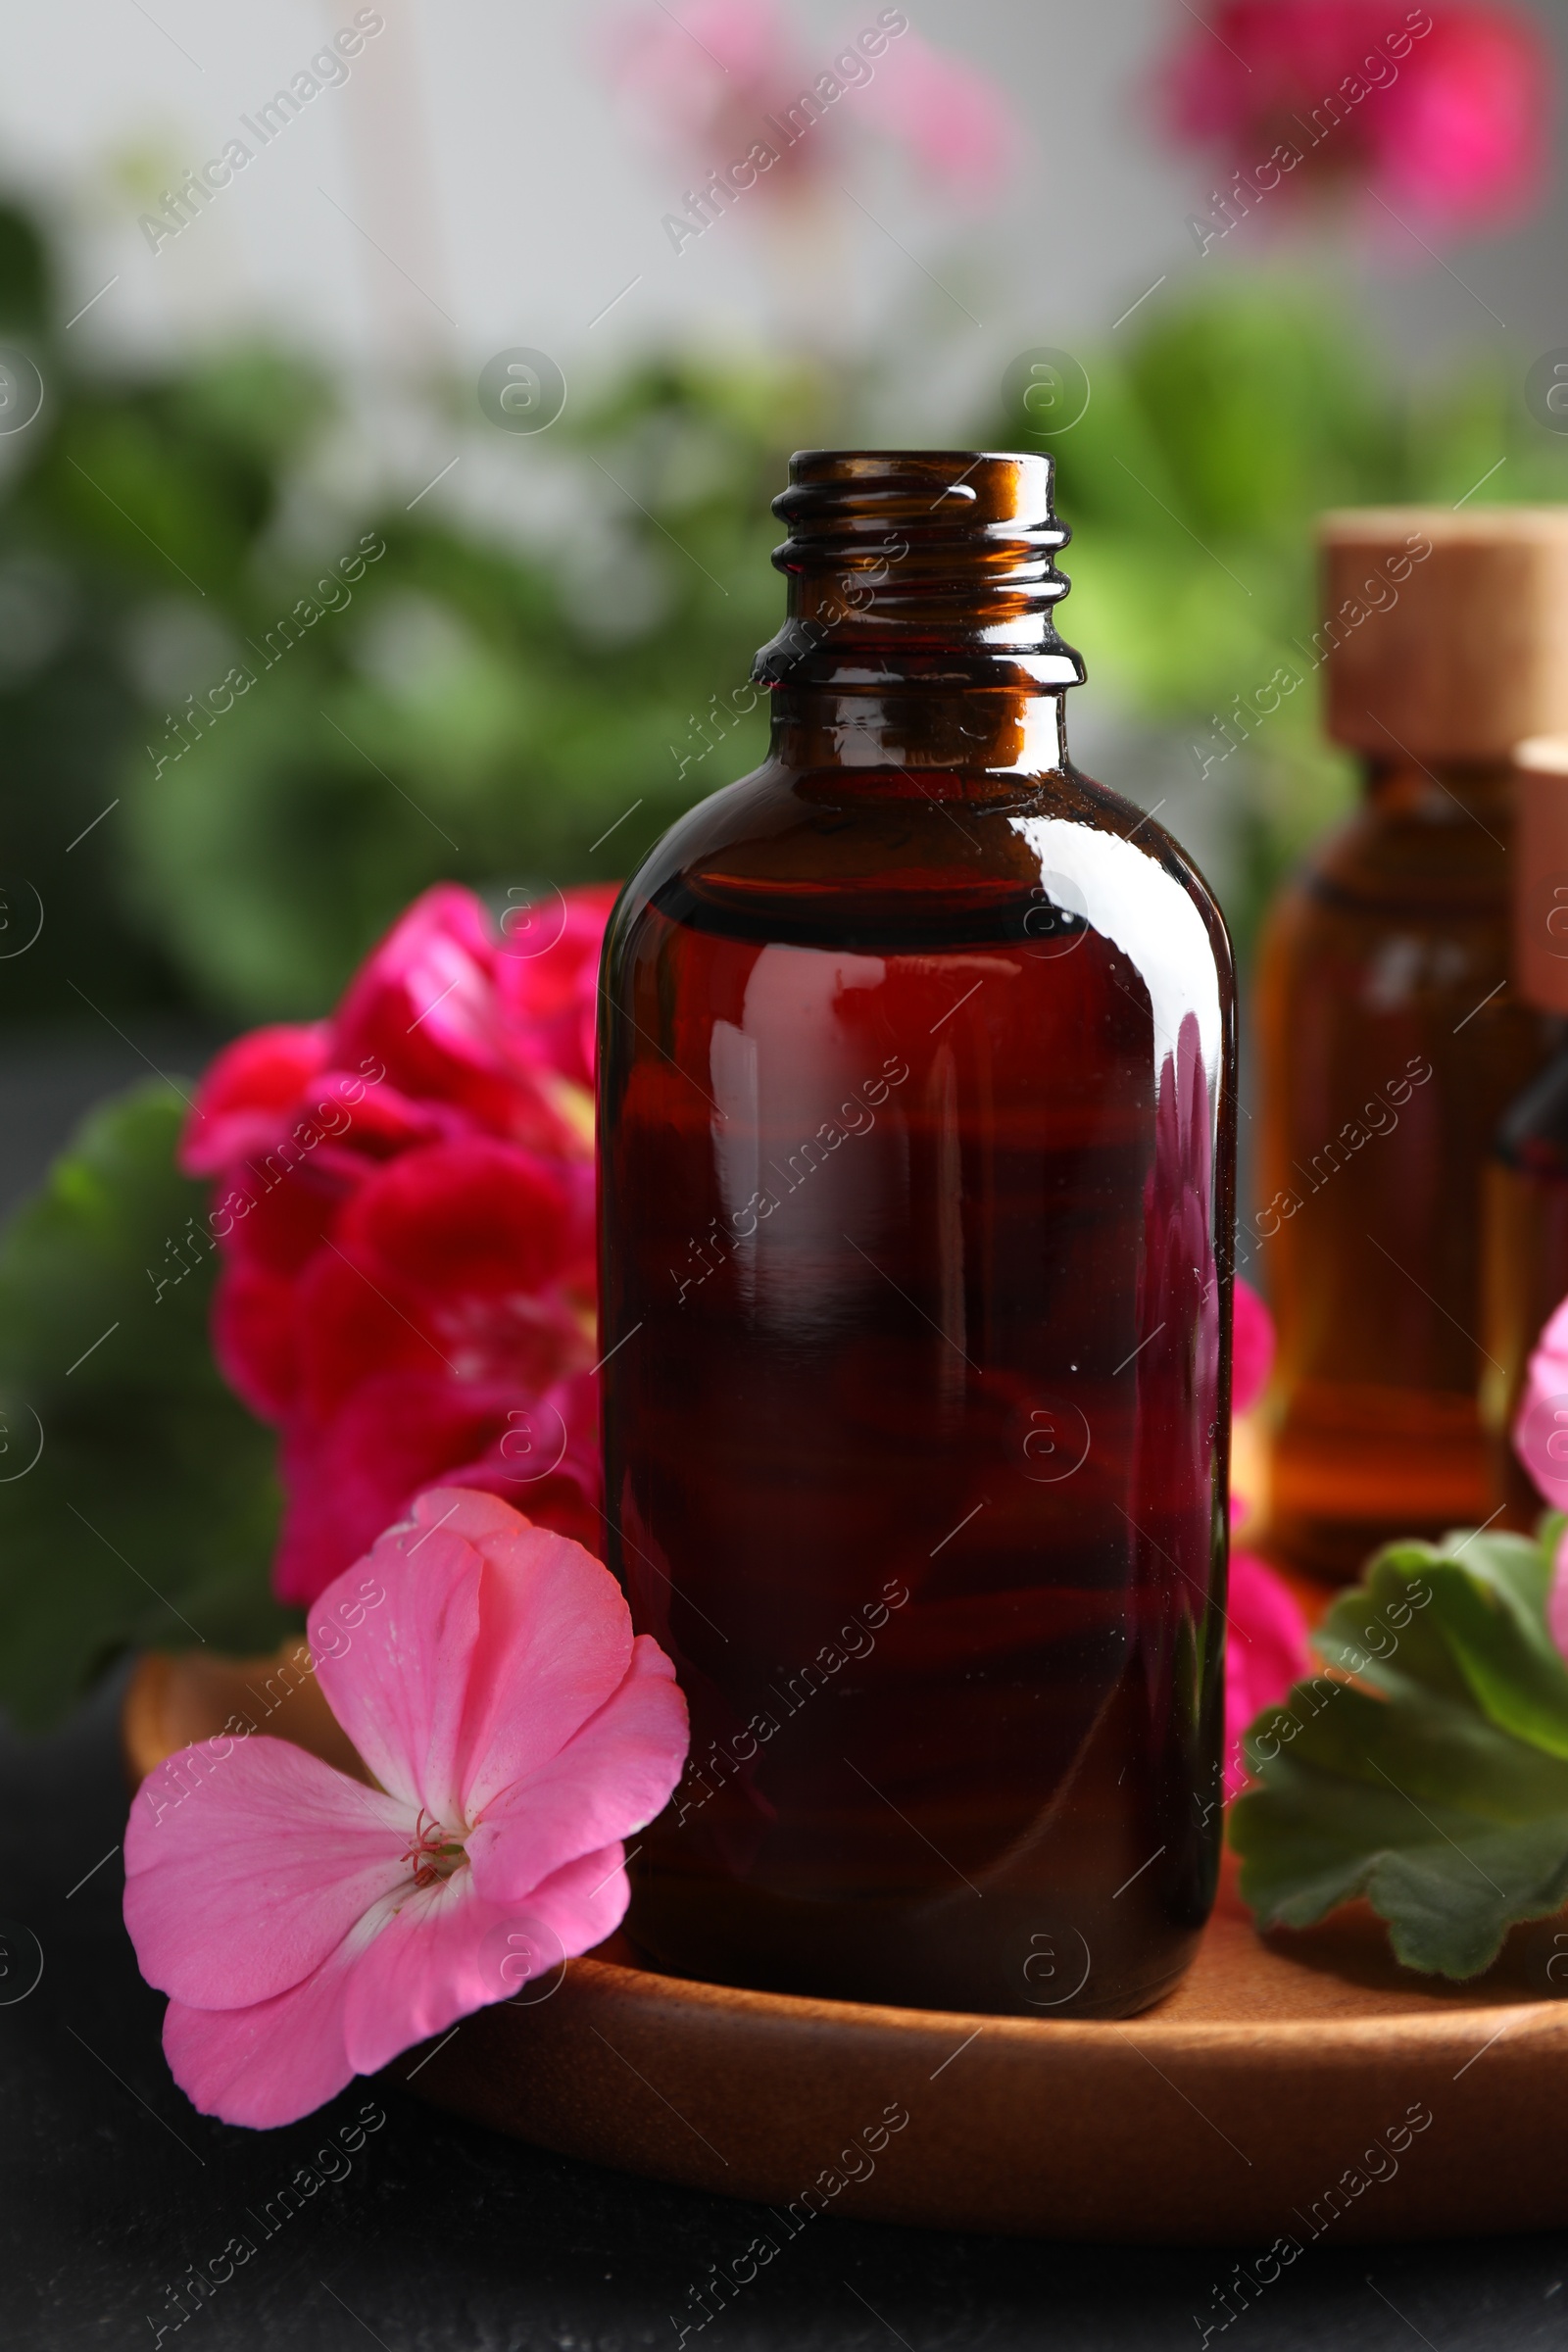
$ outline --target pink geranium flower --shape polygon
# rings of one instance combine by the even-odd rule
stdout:
[[[580,1954],[614,1930],[629,1900],[621,1841],[660,1812],[677,1782],[687,1747],[687,1713],[668,1657],[649,1636],[633,1637],[627,1605],[610,1573],[574,1544],[537,1527],[490,1494],[436,1488],[322,1595],[309,1629],[323,1691],[374,1781],[355,1781],[286,1741],[261,1737],[183,1749],[141,1785],[126,1833],[124,1916],[144,1977],[171,1996],[163,2041],[173,2076],[200,2111],[254,2128],[288,2124],[476,2008],[514,1995],[538,1958]]]
[[[1252,1720],[1311,1670],[1303,1614],[1284,1580],[1260,1556],[1242,1548],[1231,1553],[1225,1667],[1225,1795],[1230,1800],[1247,1785],[1242,1740]],[[1276,1344],[1269,1310],[1254,1289],[1238,1276],[1235,1283],[1233,1399],[1235,1412],[1246,1411],[1256,1402],[1266,1386]],[[1246,1513],[1249,1497],[1233,1493],[1232,1520]]]
[[[1311,1672],[1305,1625],[1301,1610],[1284,1581],[1262,1558],[1244,1549],[1231,1554],[1225,1678],[1225,1793],[1227,1801],[1240,1793],[1248,1779],[1242,1742],[1248,1729],[1259,1712],[1283,1699],[1293,1684]]]
[[[1568,1510],[1568,1300],[1564,1300],[1544,1325],[1529,1362],[1525,1394],[1513,1428],[1515,1452],[1546,1504],[1554,1510]],[[1559,1648],[1568,1657],[1568,1533],[1566,1529],[1556,1550],[1553,1581],[1547,1606],[1548,1625]]]
[[[709,173],[744,161],[758,143],[773,150],[776,159],[748,181],[745,201],[765,207],[819,182],[831,183],[846,133],[858,121],[905,149],[922,176],[944,197],[981,204],[996,198],[1018,147],[1017,122],[1005,95],[987,74],[950,51],[938,49],[910,27],[906,13],[890,32],[886,13],[866,27],[882,45],[868,52],[853,31],[808,50],[795,39],[775,0],[686,0],[679,12],[645,3],[612,10],[599,43],[606,74],[643,117],[652,134],[674,148],[678,168],[700,186]],[[803,95],[811,97],[817,118],[792,135],[790,109],[805,125],[811,110],[799,108]]]
[[[1379,0],[1226,0],[1183,25],[1179,47],[1166,69],[1165,115],[1180,136],[1212,145],[1224,176],[1239,169],[1250,181],[1283,150],[1269,185],[1267,212],[1274,219],[1311,191],[1342,190],[1360,205],[1368,221],[1392,230],[1387,208],[1421,228],[1450,235],[1498,228],[1523,216],[1542,195],[1548,156],[1552,65],[1541,28],[1514,7],[1441,4],[1404,15]]]

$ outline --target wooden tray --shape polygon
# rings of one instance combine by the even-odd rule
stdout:
[[[775,2207],[774,2239],[823,2211],[891,2222],[1069,2239],[1265,2245],[1520,2231],[1568,2226],[1568,2008],[1552,1996],[1568,1968],[1564,1921],[1519,1930],[1488,1978],[1457,1987],[1399,1969],[1371,1911],[1352,1905],[1313,1932],[1259,1939],[1227,1877],[1218,1908],[1185,1984],[1156,2010],[1121,2024],[994,2019],[781,1996],[665,1978],[641,1969],[619,1937],[570,1964],[545,1998],[484,2009],[390,2070],[429,2102],[559,2153]],[[216,1732],[273,1665],[183,1656],[145,1659],[128,1689],[122,1725],[128,1765],[138,1778],[178,1745]],[[312,1680],[287,1698],[270,1727],[341,1764],[352,1755]]]

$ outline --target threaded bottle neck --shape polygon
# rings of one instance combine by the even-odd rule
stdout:
[[[1052,507],[1053,461],[1044,454],[807,451],[791,458],[789,486],[772,504],[790,536],[771,559],[788,580],[787,617],[780,632],[756,658],[754,680],[774,687],[884,687],[897,683],[1056,691],[1084,680],[1082,659],[1055,634],[1053,610],[1070,586],[1053,560],[1071,535]]]

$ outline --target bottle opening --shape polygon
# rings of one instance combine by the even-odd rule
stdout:
[[[1071,585],[1053,560],[1071,535],[1053,508],[1054,461],[1045,454],[817,450],[791,458],[789,486],[772,504],[790,534],[771,559],[789,583],[788,616],[778,636],[759,654],[753,677],[769,686],[884,684],[895,678],[955,680],[1054,689],[1083,682],[1083,662],[1055,633],[1053,611]]]

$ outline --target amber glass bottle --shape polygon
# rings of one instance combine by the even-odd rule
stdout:
[[[1294,1565],[1333,1579],[1351,1579],[1376,1544],[1486,1518],[1490,1482],[1478,1410],[1481,1172],[1497,1119],[1543,1059],[1541,1023],[1509,989],[1510,749],[1521,735],[1568,720],[1568,509],[1465,512],[1373,511],[1327,516],[1323,533],[1327,616],[1315,643],[1327,676],[1329,732],[1362,754],[1367,791],[1362,808],[1317,852],[1276,904],[1259,952],[1260,1200],[1248,1240],[1272,1297],[1280,1340],[1272,1397],[1271,1542]]]
[[[1522,1466],[1511,1440],[1530,1358],[1544,1323],[1568,1296],[1568,736],[1528,740],[1516,753],[1518,818],[1513,883],[1513,977],[1518,996],[1549,1020],[1555,1050],[1552,1057],[1504,1113],[1484,1175],[1481,1410],[1493,1479],[1488,1512],[1501,1512],[1500,1523],[1524,1531],[1532,1530],[1544,1507],[1542,1494]],[[1568,1497],[1567,1490],[1548,1498],[1556,1508]]]
[[[694,1719],[688,1774],[633,1864],[632,1937],[660,1967],[730,1982],[902,2003],[1050,2015],[1133,2013],[1179,1978],[1209,1909],[1217,1861],[1234,1148],[1233,991],[1226,932],[1202,881],[1159,826],[1070,765],[1061,698],[1083,669],[1052,626],[1062,578],[1048,459],[1005,455],[807,452],[779,500],[789,616],[754,673],[772,691],[772,747],[764,764],[683,818],[627,886],[610,926],[601,1010],[602,1336],[611,1552],[637,1620],[673,1654]]]

